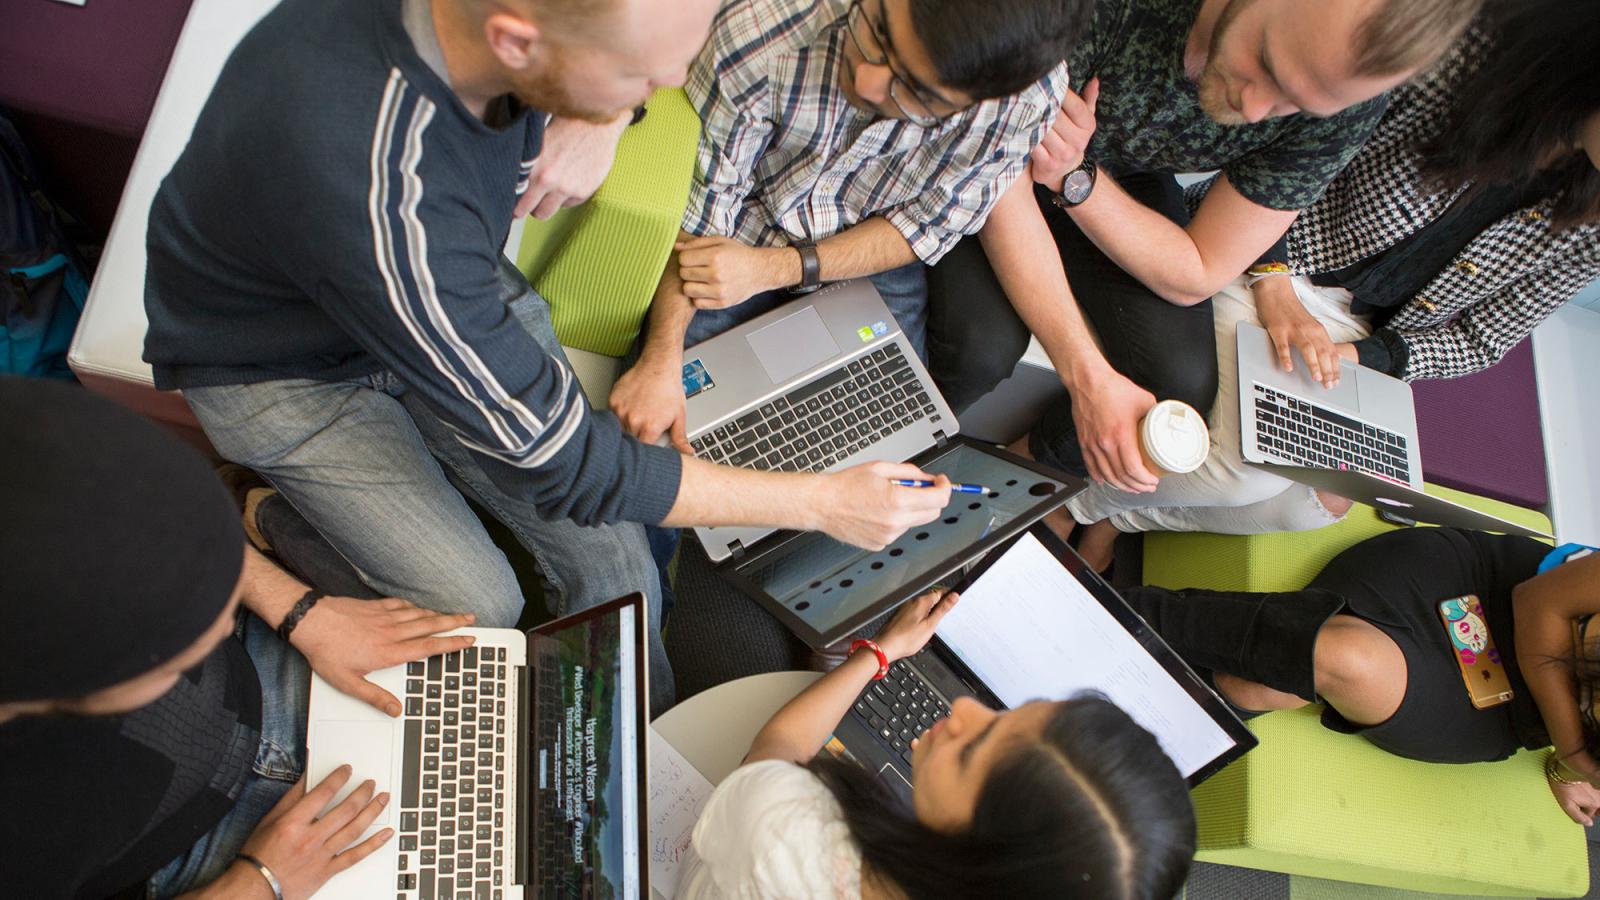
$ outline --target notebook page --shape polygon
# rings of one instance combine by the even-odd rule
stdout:
[[[652,727],[649,732],[650,769],[648,782],[649,854],[652,892],[669,899],[675,896],[684,858],[689,848],[693,830],[713,790],[712,784]]]

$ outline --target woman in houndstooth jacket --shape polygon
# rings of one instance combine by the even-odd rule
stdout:
[[[1407,380],[1458,377],[1493,365],[1553,311],[1600,275],[1600,71],[1591,64],[1600,52],[1600,15],[1569,0],[1520,0],[1502,6],[1500,19],[1480,21],[1432,71],[1393,93],[1387,111],[1361,152],[1261,263],[1215,298],[1220,389],[1210,416],[1214,445],[1210,460],[1194,474],[1166,477],[1154,494],[1132,495],[1098,484],[1071,501],[1068,508],[1077,523],[1093,524],[1080,543],[1092,563],[1109,562],[1111,543],[1118,531],[1175,530],[1245,534],[1318,528],[1342,517],[1349,503],[1244,464],[1240,452],[1234,331],[1240,321],[1257,322],[1269,331],[1286,369],[1298,363],[1289,353],[1297,350],[1318,381],[1337,383],[1341,357]]]

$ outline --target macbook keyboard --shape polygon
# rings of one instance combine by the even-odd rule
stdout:
[[[407,664],[404,707],[404,767],[401,787],[397,900],[500,900],[512,865],[511,848],[505,847],[505,815],[509,670],[504,647],[469,647],[464,650]]]
[[[714,463],[771,471],[823,471],[845,458],[924,419],[937,423],[941,418],[928,393],[898,344],[891,343],[817,378],[802,387],[702,434],[691,442],[696,456]]]
[[[874,682],[855,703],[854,711],[864,719],[883,742],[909,765],[911,761],[911,741],[930,728],[935,721],[949,715],[950,709],[922,676],[903,659],[891,665],[889,672],[883,679]]]
[[[1410,468],[1405,438],[1395,433],[1345,416],[1281,391],[1255,383],[1253,399],[1257,426],[1257,441],[1260,449],[1296,465],[1328,469],[1357,471],[1408,484]]]

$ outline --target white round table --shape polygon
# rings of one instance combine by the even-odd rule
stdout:
[[[818,672],[797,671],[760,674],[724,683],[689,698],[655,719],[652,726],[713,784],[717,784],[735,769],[748,751],[754,737],[776,711],[805,688],[821,677]]]

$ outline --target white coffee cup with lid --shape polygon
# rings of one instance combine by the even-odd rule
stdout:
[[[1183,474],[1196,470],[1206,461],[1210,448],[1209,429],[1203,416],[1191,406],[1175,399],[1158,402],[1141,420],[1138,431],[1141,447],[1146,463],[1158,477],[1171,474]]]

